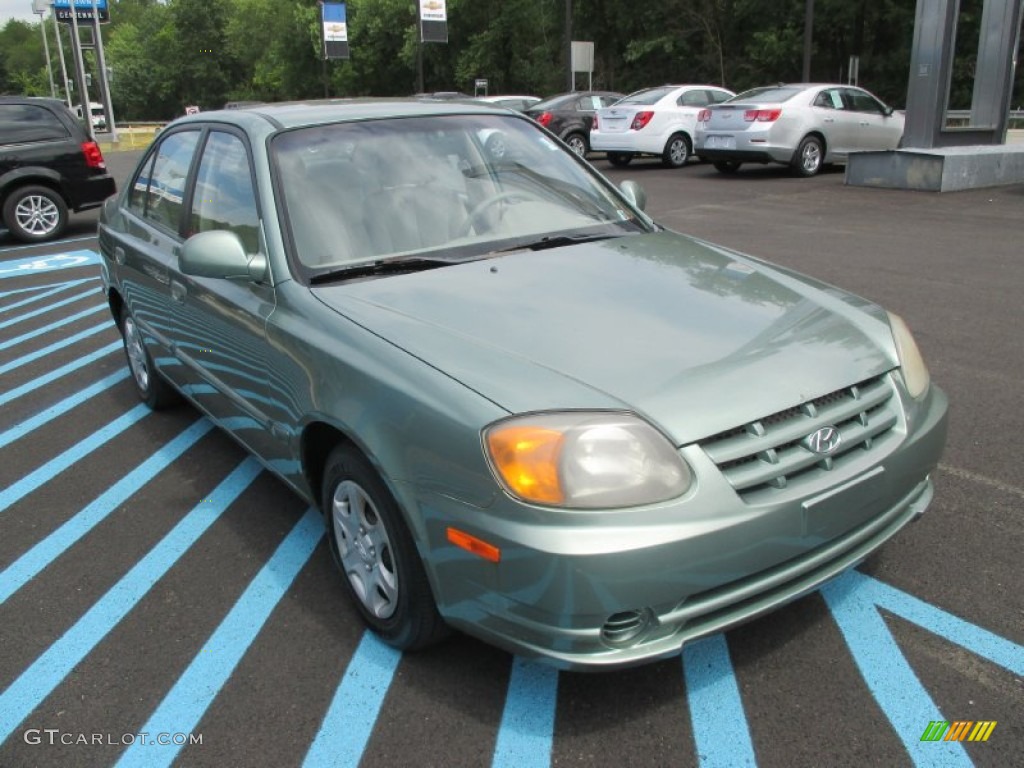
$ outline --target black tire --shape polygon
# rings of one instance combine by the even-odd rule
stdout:
[[[613,152],[609,152],[606,156],[610,164],[616,167],[625,167],[632,161],[633,157],[632,153]]]
[[[666,143],[662,155],[662,164],[668,168],[680,168],[686,165],[692,153],[692,146],[688,137],[684,134],[673,134]]]
[[[721,173],[729,175],[737,173],[741,165],[740,162],[733,160],[724,160],[720,161],[715,161],[714,164],[715,169]]]
[[[585,157],[588,150],[587,139],[580,133],[574,132],[567,135],[563,140],[573,152],[581,157]]]
[[[181,396],[162,376],[157,370],[149,353],[142,339],[141,332],[126,306],[121,309],[119,325],[126,356],[133,383],[140,400],[153,410],[161,410],[180,403]]]
[[[818,136],[808,135],[800,142],[791,162],[791,167],[796,175],[804,177],[812,177],[820,171],[824,164],[825,149],[822,141]]]
[[[401,650],[415,650],[431,645],[445,636],[449,630],[438,612],[422,562],[396,502],[379,475],[365,457],[350,444],[341,444],[330,453],[325,466],[321,500],[332,554],[344,577],[343,581],[353,603],[367,625],[387,643]]]
[[[65,231],[68,221],[68,210],[67,205],[61,195],[51,188],[40,185],[28,185],[11,191],[4,203],[2,212],[4,222],[13,237],[23,242],[40,242],[58,237]]]

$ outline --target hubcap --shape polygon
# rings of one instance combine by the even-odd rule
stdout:
[[[568,145],[571,150],[576,154],[580,156],[584,156],[586,147],[582,138],[575,136],[569,139]]]
[[[674,164],[681,165],[686,162],[688,155],[686,144],[683,140],[677,140],[670,146],[670,155]]]
[[[54,231],[59,223],[60,213],[56,204],[49,198],[43,195],[34,194],[27,196],[21,200],[15,208],[15,218],[22,229],[34,235],[46,235]]]
[[[817,169],[821,161],[821,155],[820,148],[815,142],[811,142],[804,146],[802,155],[803,167],[805,171],[812,172]]]
[[[364,490],[355,482],[347,480],[340,483],[335,490],[332,501],[332,513],[333,531],[343,569],[361,603],[373,615],[382,619],[390,618],[397,608],[398,590],[398,578],[389,537],[372,501]]]
[[[139,334],[132,318],[128,317],[124,322],[124,339],[131,372],[139,389],[144,392],[148,391],[149,375],[145,351]]]

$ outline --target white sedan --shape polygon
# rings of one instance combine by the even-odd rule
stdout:
[[[665,85],[634,92],[612,106],[598,110],[590,136],[591,150],[606,152],[608,161],[617,166],[626,166],[636,155],[653,155],[661,157],[664,166],[676,168],[685,165],[693,151],[698,116],[704,107],[726,101],[733,96],[733,92],[716,86],[700,85]]]
[[[850,152],[868,150],[892,150],[898,147],[904,131],[904,114],[895,111],[867,91],[857,87],[834,84],[790,84],[757,88],[744,92],[727,102],[706,108],[700,115],[695,153],[702,159],[709,160],[723,173],[734,173],[745,162],[766,163],[772,162],[790,165],[797,175],[813,176],[827,163],[845,163]]]

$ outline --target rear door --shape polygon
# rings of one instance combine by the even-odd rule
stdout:
[[[160,138],[132,178],[123,202],[124,227],[107,229],[111,239],[111,256],[121,293],[157,366],[166,377],[179,384],[185,382],[185,375],[173,351],[176,319],[171,308],[170,278],[177,268],[177,253],[183,240],[182,223],[186,185],[201,132],[197,127],[172,132]]]
[[[813,116],[809,128],[816,128],[821,131],[825,139],[828,159],[843,159],[856,142],[857,126],[856,117],[849,111],[847,103],[844,99],[842,88],[827,88],[820,91],[814,98],[811,105]]]

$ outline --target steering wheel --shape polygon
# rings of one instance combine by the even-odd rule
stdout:
[[[463,237],[468,236],[471,230],[476,228],[477,220],[481,218],[483,214],[495,205],[507,200],[519,199],[523,199],[523,193],[516,191],[505,191],[493,195],[483,200],[470,211],[466,220],[460,230],[458,237]]]

